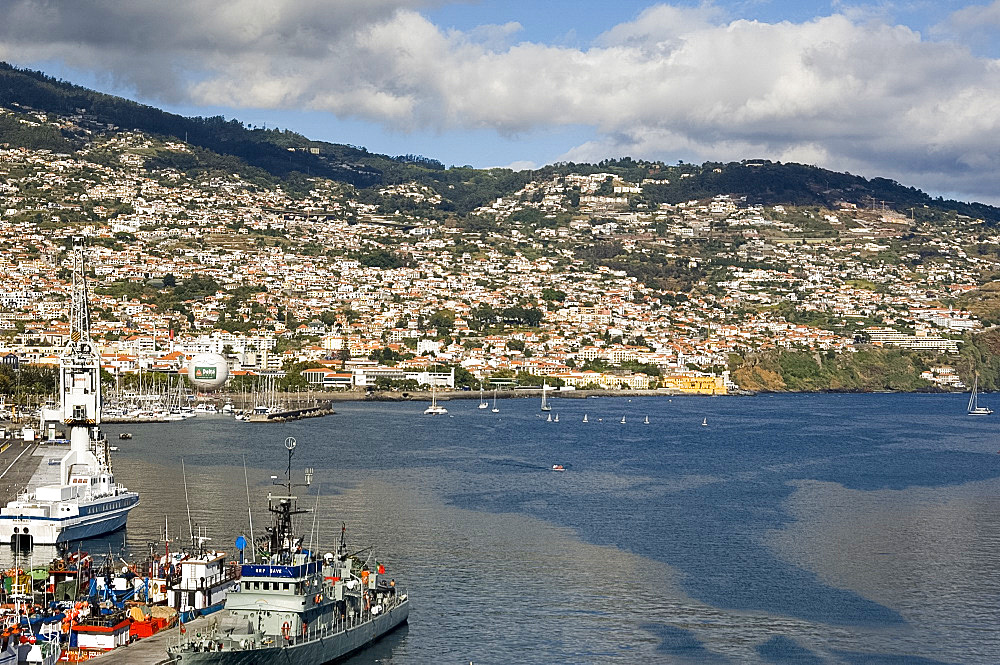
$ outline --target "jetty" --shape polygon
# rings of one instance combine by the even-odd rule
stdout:
[[[325,406],[318,406],[288,409],[278,411],[262,413],[252,413],[247,417],[248,422],[284,422],[298,420],[308,418],[321,417],[335,413],[329,404]]]
[[[172,643],[176,644],[180,635],[180,628],[176,627],[159,631],[151,636],[115,649],[97,657],[93,661],[102,665],[156,665],[172,662],[167,652],[167,647]],[[182,625],[185,631],[190,631],[195,634],[206,629],[210,629],[217,618],[212,615],[199,617]]]

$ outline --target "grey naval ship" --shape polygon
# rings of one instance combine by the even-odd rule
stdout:
[[[386,575],[384,566],[376,563],[369,549],[349,553],[343,527],[337,552],[320,555],[305,548],[304,538],[295,535],[293,517],[309,511],[298,509],[292,489],[291,472],[295,440],[290,437],[284,442],[288,452],[287,481],[281,485],[286,491],[283,496],[267,496],[271,523],[264,536],[252,543],[261,560],[242,564],[239,589],[228,593],[223,610],[214,615],[208,628],[185,632],[179,643],[167,649],[172,663],[186,664],[253,665],[259,664],[318,665],[334,661],[365,647],[406,622],[410,603],[405,590]],[[312,469],[306,469],[306,486],[311,482]],[[366,560],[357,556],[369,551]]]

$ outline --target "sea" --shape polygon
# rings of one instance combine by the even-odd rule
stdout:
[[[409,624],[347,662],[403,664],[702,663],[891,664],[1000,663],[1000,416],[968,418],[963,395],[871,394],[730,396],[551,398],[551,423],[536,399],[500,399],[499,413],[477,408],[479,399],[447,401],[445,416],[423,416],[424,402],[341,402],[329,417],[272,425],[238,422],[224,416],[202,416],[179,423],[110,426],[117,479],[142,495],[125,531],[87,546],[96,554],[131,557],[162,550],[165,531],[177,549],[200,533],[213,539],[207,543],[237,559],[236,539],[264,533],[267,493],[282,494],[289,461],[285,440],[296,439],[290,467],[299,505],[312,511],[298,518],[299,530],[314,550],[333,551],[343,533],[351,550],[375,558],[412,598]],[[314,469],[311,486],[304,486],[304,468]]]

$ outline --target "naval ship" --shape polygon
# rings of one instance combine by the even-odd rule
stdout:
[[[102,398],[99,355],[90,337],[90,323],[83,238],[73,239],[73,277],[70,310],[70,339],[60,359],[59,370],[60,405],[57,410],[57,418],[67,429],[70,450],[60,459],[58,482],[23,493],[0,510],[0,541],[20,550],[29,550],[35,545],[52,545],[90,538],[114,531],[125,526],[129,511],[138,504],[139,496],[116,482],[112,470],[109,444],[101,429]]]
[[[371,548],[349,553],[345,540],[346,527],[342,528],[338,552],[320,555],[305,548],[303,537],[296,537],[292,517],[309,511],[299,509],[291,488],[304,485],[291,483],[291,461],[296,442],[291,436],[284,442],[288,452],[288,469],[284,495],[268,495],[268,510],[272,518],[266,534],[252,545],[261,560],[242,564],[239,588],[228,593],[223,610],[213,615],[208,628],[201,628],[167,650],[173,664],[252,665],[278,663],[290,665],[322,665],[358,651],[406,622],[410,604],[406,591],[386,575],[384,565],[376,563],[371,554],[364,560],[357,556]],[[306,487],[311,483],[312,469],[306,469]]]

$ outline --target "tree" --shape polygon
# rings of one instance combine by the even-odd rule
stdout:
[[[441,309],[431,315],[428,321],[429,326],[438,330],[440,334],[446,334],[451,330],[454,325],[455,317],[455,311],[448,309]]]

